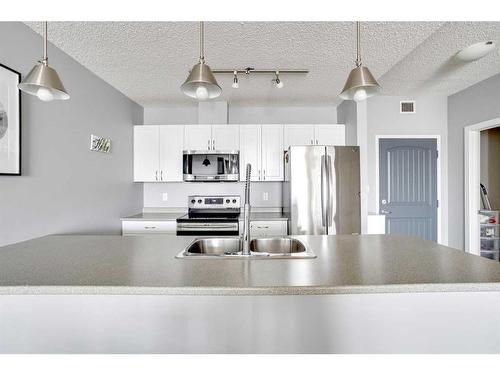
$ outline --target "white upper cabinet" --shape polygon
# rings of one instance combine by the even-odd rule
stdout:
[[[222,150],[226,151],[239,150],[239,126],[233,125],[222,124],[220,125],[186,125],[184,135],[184,150],[207,150],[209,151]]]
[[[261,151],[262,147],[261,134],[261,125],[240,125],[240,181],[244,181],[246,177],[245,175],[246,171],[246,165],[251,163],[251,181],[260,181],[261,173]]]
[[[283,181],[284,158],[283,145],[283,125],[240,125],[240,180],[245,181],[246,164],[250,163],[252,167],[251,181]]]
[[[212,144],[211,125],[186,125],[184,128],[184,150],[212,150]]]
[[[134,126],[134,181],[139,182],[157,181],[159,170],[159,126]]]
[[[290,146],[311,145],[345,145],[345,126],[341,124],[327,124],[315,125],[301,124],[299,125],[284,125],[284,149],[287,150]]]
[[[159,126],[159,155],[160,179],[161,181],[174,182],[183,181],[183,159],[182,161],[183,148],[184,126],[180,125],[170,125],[166,126]]]
[[[183,125],[170,125],[166,126],[149,125],[145,126],[134,126],[134,181],[141,182],[182,181],[182,149],[184,130]]]
[[[315,139],[315,144],[324,145],[338,145],[340,146],[345,145],[345,126],[340,124],[326,124],[322,125],[314,125]]]
[[[301,124],[299,125],[293,124],[295,125],[284,125],[284,149],[287,150],[291,146],[312,145],[314,142],[314,125],[305,125]]]
[[[283,181],[284,173],[284,162],[283,139],[283,125],[262,125],[261,135],[262,139],[262,167],[261,165],[262,172],[261,181]]]
[[[215,150],[221,150],[226,151],[239,150],[239,125],[212,125],[212,137],[213,145]]]

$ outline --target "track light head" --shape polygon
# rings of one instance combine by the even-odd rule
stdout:
[[[236,89],[239,88],[239,84],[237,75],[237,71],[234,71],[234,76],[232,86],[232,88]]]
[[[274,81],[277,88],[283,88],[284,86],[283,82],[282,82],[279,77],[279,73],[277,70],[276,75],[276,77]]]

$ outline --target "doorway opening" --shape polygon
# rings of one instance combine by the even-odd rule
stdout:
[[[481,255],[481,230],[485,225],[481,225],[479,211],[484,208],[481,196],[481,183],[486,183],[486,187],[489,193],[495,197],[500,187],[493,181],[485,181],[485,165],[481,161],[481,153],[483,152],[483,161],[485,160],[484,149],[484,139],[483,142],[483,151],[481,146],[481,133],[491,129],[500,128],[500,117],[468,126],[464,128],[464,193],[465,229],[464,237],[465,251],[472,254]],[[495,152],[490,155],[498,154],[499,150],[491,150]],[[493,210],[499,210],[499,207],[492,207]]]

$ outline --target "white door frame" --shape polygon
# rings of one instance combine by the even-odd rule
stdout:
[[[480,255],[479,226],[479,219],[478,212],[481,206],[480,197],[480,131],[500,126],[500,117],[464,127],[464,214],[464,243],[465,251],[472,254]]]
[[[440,158],[442,157],[441,148],[441,139],[440,135],[422,135],[414,134],[410,135],[406,134],[406,135],[375,135],[376,171],[376,209],[377,215],[380,211],[379,202],[379,143],[380,139],[402,138],[411,139],[436,139],[437,150],[438,154],[437,169],[437,198],[439,202],[437,210],[437,242],[441,244],[442,236],[442,213],[443,203],[441,187],[443,177],[441,173]]]

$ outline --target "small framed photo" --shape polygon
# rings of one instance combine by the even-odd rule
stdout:
[[[12,69],[0,64],[0,175],[21,175],[21,96],[18,87],[21,77],[20,73]]]

